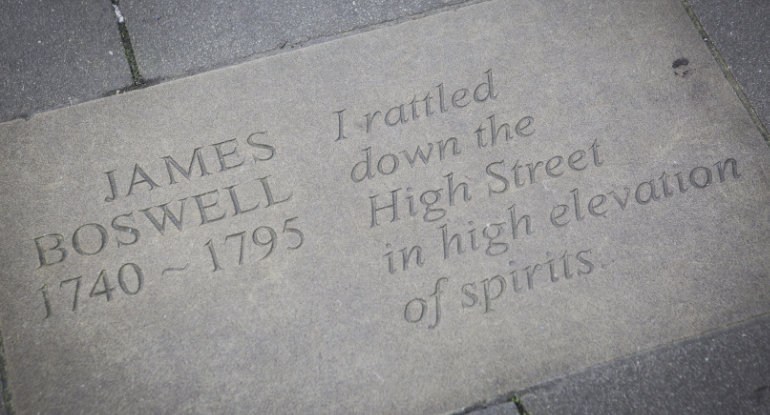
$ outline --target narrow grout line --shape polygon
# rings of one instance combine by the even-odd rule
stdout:
[[[762,122],[753,106],[729,67],[729,66],[708,34],[698,18],[689,0],[681,0],[684,8],[686,12],[698,31],[702,39],[706,44],[709,50],[736,94],[767,144],[770,145],[770,134],[767,128]]]
[[[6,415],[14,415],[15,413],[12,403],[12,398],[8,383],[6,365],[4,354],[4,349],[2,337],[2,333],[0,330],[0,402],[3,406],[0,409],[4,409]]]
[[[127,61],[129,66],[132,78],[132,86],[128,88],[135,88],[143,86],[145,83],[138,66],[125,19],[122,14],[119,7],[119,0],[111,0],[117,19],[119,32]]]

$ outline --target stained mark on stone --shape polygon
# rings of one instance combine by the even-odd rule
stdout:
[[[688,77],[695,70],[688,67],[690,61],[686,58],[679,58],[674,61],[672,65],[673,70],[675,75],[684,78]]]
[[[168,272],[177,271],[184,271],[188,269],[189,263],[188,263],[181,267],[171,267],[167,268],[162,271],[162,275],[164,275]]]
[[[681,66],[685,66],[689,64],[689,60],[685,58],[679,58],[673,62],[672,67],[676,69],[677,68]]]

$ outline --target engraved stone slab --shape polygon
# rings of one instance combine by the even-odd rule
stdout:
[[[20,413],[49,412],[440,413],[556,376],[770,312],[770,171],[770,152],[677,1],[551,3],[523,1],[492,1],[277,56],[1,125],[2,263],[0,319],[12,405]]]

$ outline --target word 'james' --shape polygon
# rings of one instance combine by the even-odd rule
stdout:
[[[189,181],[193,175],[193,169],[197,164],[198,176],[203,177],[215,173],[223,172],[243,165],[247,161],[239,154],[237,139],[232,139],[202,147],[195,148],[186,169],[169,155],[162,157],[165,172],[164,176],[168,181],[168,185],[179,183],[180,176]],[[143,168],[140,164],[135,163],[126,193],[119,191],[119,187],[125,186],[116,180],[115,170],[105,172],[110,190],[110,195],[104,198],[105,202],[112,202],[123,196],[131,196],[139,184],[149,191],[161,187],[163,182],[157,179],[160,174],[150,169]],[[270,161],[275,155],[275,148],[271,145],[255,141],[257,136],[266,134],[266,132],[256,132],[249,135],[246,139],[246,144],[250,147],[257,150],[252,155],[253,162]]]

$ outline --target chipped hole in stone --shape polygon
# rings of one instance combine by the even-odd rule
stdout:
[[[679,77],[684,78],[688,77],[695,70],[688,67],[690,61],[686,58],[678,58],[672,63],[672,67],[675,75]]]

